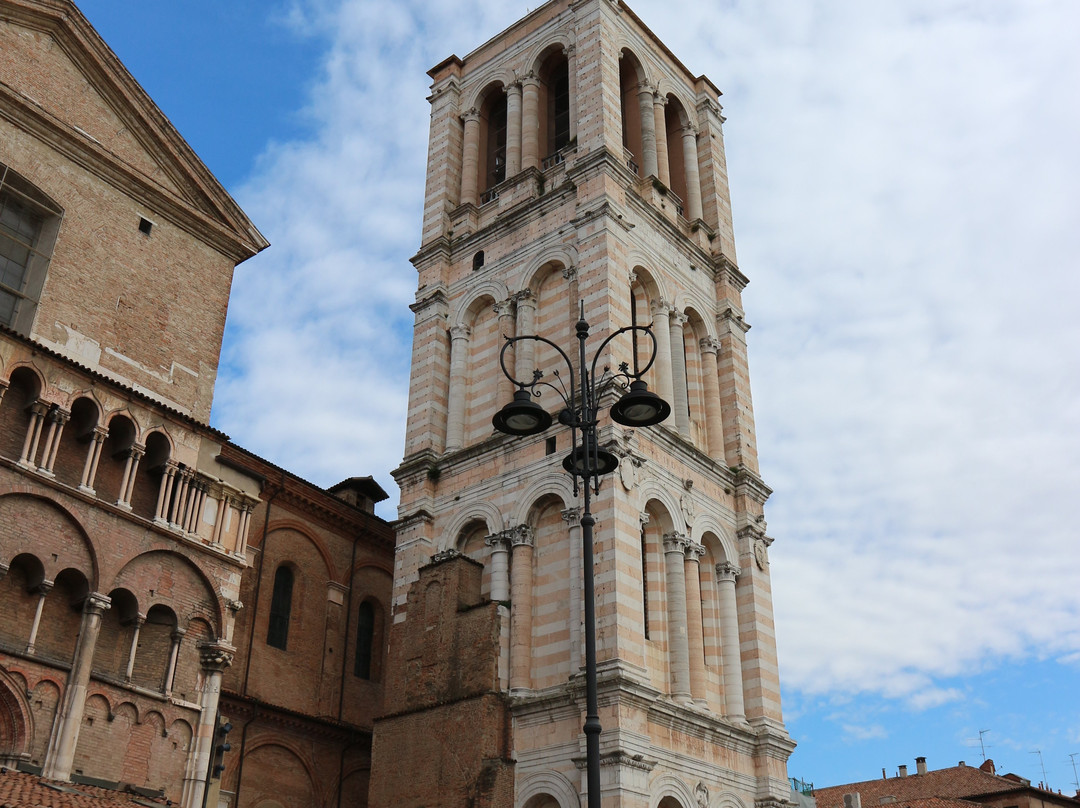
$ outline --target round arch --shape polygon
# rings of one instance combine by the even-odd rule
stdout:
[[[31,493],[11,492],[0,495],[0,523],[15,524],[25,524],[31,521],[25,512],[32,510],[45,513],[47,522],[35,535],[33,543],[25,533],[5,548],[11,558],[25,552],[40,558],[50,559],[54,549],[59,560],[55,562],[44,561],[46,577],[52,580],[61,569],[67,567],[87,567],[81,570],[86,577],[91,591],[98,591],[99,575],[99,561],[96,550],[88,534],[76,517],[62,505],[47,497]]]
[[[658,808],[664,800],[670,798],[677,802],[681,808],[690,808],[697,805],[693,791],[688,785],[679,778],[669,773],[664,773],[655,778],[650,787],[650,808]]]
[[[498,92],[504,93],[507,86],[515,81],[515,77],[512,70],[504,65],[499,65],[489,74],[480,74],[475,89],[470,95],[466,96],[461,108],[462,116],[472,109],[479,110],[492,94]]]
[[[27,690],[25,681],[21,681],[0,666],[0,764],[14,766],[19,760],[29,758],[30,746],[33,736],[33,722],[31,709],[26,694]]]
[[[260,536],[262,542],[260,546],[265,550],[265,540],[270,534],[282,530],[290,530],[298,533],[313,546],[325,565],[329,580],[339,580],[338,573],[334,565],[328,549],[323,541],[309,529],[307,525],[300,521],[287,518],[281,518],[272,522],[266,527],[265,536]]]
[[[544,473],[518,497],[518,503],[511,520],[512,524],[526,524],[536,508],[537,504],[546,497],[554,497],[561,500],[563,509],[570,507],[569,503],[575,502],[569,475],[551,469]]]
[[[493,306],[500,301],[506,300],[509,296],[508,288],[504,282],[493,279],[489,279],[471,291],[469,295],[460,301],[449,326],[450,328],[464,326],[472,328],[477,316],[485,306]]]
[[[457,541],[463,529],[471,522],[480,521],[486,524],[489,534],[495,534],[505,529],[504,519],[496,507],[488,501],[476,501],[464,505],[447,525],[439,544],[438,551],[456,548]]]
[[[561,27],[549,33],[549,34],[531,47],[524,61],[527,72],[537,73],[542,66],[544,61],[557,49],[564,51],[575,44],[575,38],[572,30],[567,27]]]
[[[691,532],[692,539],[699,544],[706,544],[705,537],[712,536],[724,556],[723,560],[731,563],[738,564],[738,555],[735,542],[715,517],[710,514],[698,514]]]
[[[220,637],[223,624],[222,604],[218,591],[206,573],[185,556],[168,549],[153,549],[140,554],[128,560],[118,571],[107,589],[128,589],[137,598],[144,597],[139,608],[145,613],[155,606],[166,607],[175,612],[175,605],[186,602],[189,608],[184,614],[175,614],[181,626],[193,619],[202,619],[208,623],[215,637]],[[140,570],[146,567],[155,568],[164,563],[172,565],[174,572],[171,592],[155,588],[155,594],[143,596],[137,583],[140,579]],[[190,600],[179,595],[176,590],[184,585],[193,591]],[[206,607],[205,611],[199,608],[199,589]],[[175,573],[182,570],[186,584],[181,582],[181,576]],[[150,580],[156,580],[158,576],[154,575]]]
[[[518,788],[518,805],[522,808],[526,808],[533,799],[540,796],[549,796],[557,802],[561,808],[580,808],[581,804],[579,795],[571,782],[563,774],[553,771],[534,773],[524,778]]]
[[[638,512],[645,512],[650,502],[655,501],[662,507],[671,523],[671,529],[680,532],[686,532],[686,527],[679,503],[668,489],[654,480],[644,481],[638,490]]]

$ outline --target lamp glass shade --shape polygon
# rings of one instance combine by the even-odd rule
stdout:
[[[620,398],[611,408],[611,416],[614,421],[625,426],[640,427],[655,425],[665,420],[671,411],[670,405],[656,394],[648,390],[646,383],[642,380],[638,379],[631,382],[629,391]]]
[[[534,401],[528,390],[520,389],[514,393],[514,399],[493,416],[492,423],[496,430],[508,435],[525,436],[539,434],[548,428],[552,422],[552,416]]]
[[[562,464],[565,470],[581,477],[605,475],[614,472],[619,463],[618,458],[614,455],[602,449],[594,448],[595,455],[590,458],[590,447],[595,447],[595,438],[586,438],[581,445],[575,447],[573,451],[565,457]],[[589,471],[589,467],[595,459],[595,467]]]

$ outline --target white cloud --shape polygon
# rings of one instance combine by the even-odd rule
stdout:
[[[809,693],[874,692],[926,708],[960,696],[933,681],[1038,652],[1073,660],[1080,651],[1080,547],[1073,527],[1080,522],[1080,272],[1080,208],[1076,32],[1080,7],[1065,0],[1026,3],[923,0],[901,4],[641,0],[632,7],[694,72],[706,72],[725,92],[726,136],[741,267],[753,281],[746,294],[763,474],[777,492],[769,508],[777,624],[784,684]],[[276,246],[238,271],[215,419],[236,441],[324,485],[352,474],[373,473],[397,498],[389,475],[402,453],[414,274],[407,260],[418,245],[427,127],[427,69],[455,50],[460,56],[525,12],[521,5],[359,1],[296,3],[287,20],[332,42],[306,114],[318,127],[311,142],[272,144],[238,198]]]

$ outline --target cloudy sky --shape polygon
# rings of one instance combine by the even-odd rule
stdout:
[[[1080,54],[1080,5],[1074,0],[828,0],[637,0],[632,7],[694,72],[706,73],[722,90],[740,267],[752,279],[746,295],[759,445],[765,479],[777,491],[767,508],[787,724],[799,744],[789,773],[823,785],[873,778],[925,754],[931,768],[982,761],[979,734],[999,767],[1070,792],[1076,785],[1069,754],[1080,753],[1080,377]],[[323,486],[355,474],[373,474],[397,498],[390,472],[401,458],[413,294],[427,132],[427,69],[451,53],[464,54],[532,8],[504,0],[398,0],[187,0],[183,3],[82,0],[84,12],[275,246],[237,270],[213,422],[239,443]]]

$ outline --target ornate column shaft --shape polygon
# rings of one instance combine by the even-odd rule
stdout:
[[[687,126],[682,129],[684,165],[687,193],[686,208],[687,214],[686,218],[691,221],[701,219],[703,215],[700,178],[698,164],[697,142],[695,130],[691,126]]]
[[[454,326],[451,330],[451,368],[448,399],[446,451],[453,451],[461,448],[464,444],[465,388],[467,379],[470,330],[467,326]]]
[[[80,484],[77,488],[92,495],[96,492],[93,487],[103,445],[108,435],[108,429],[97,425],[93,430],[85,461]]]
[[[238,526],[237,537],[237,553],[242,555],[246,553],[247,542],[251,517],[256,503],[246,500],[242,504],[240,511],[240,522]]]
[[[567,524],[570,557],[569,610],[570,667],[571,674],[576,672],[583,666],[582,635],[583,591],[582,547],[581,512],[576,506],[561,511],[562,520]]]
[[[736,597],[736,579],[739,574],[739,568],[729,562],[723,562],[716,565],[717,582],[720,610],[722,661],[726,714],[729,718],[742,719],[745,713],[743,693],[743,683]]]
[[[145,447],[134,443],[128,452],[120,488],[120,494],[116,504],[123,508],[130,509],[130,502],[137,474],[139,463],[145,452]]]
[[[169,517],[169,523],[174,527],[179,528],[183,517],[184,501],[186,497],[189,484],[193,474],[191,470],[185,467],[179,469],[178,474],[179,479],[176,489],[176,494],[172,501]]]
[[[44,418],[49,409],[49,405],[43,401],[39,400],[30,405],[30,419],[19,459],[21,465],[33,467],[36,455]]]
[[[655,119],[653,100],[654,93],[653,89],[643,82],[638,89],[639,110],[641,121],[642,173],[643,177],[657,176],[658,172]]]
[[[684,570],[685,580],[690,691],[694,700],[705,705],[707,693],[707,681],[704,654],[704,643],[702,605],[700,586],[700,559],[705,551],[704,545],[689,543],[686,548]]]
[[[657,92],[653,98],[653,106],[658,172],[658,177],[663,184],[670,188],[670,162],[667,138],[665,111],[666,99]]]
[[[39,629],[45,601],[48,592],[52,589],[54,582],[45,580],[38,586],[39,599],[36,608],[26,648],[26,653],[31,654],[35,653],[35,647],[37,634]]]
[[[145,624],[146,616],[142,614],[137,614],[133,622],[133,633],[130,645],[128,658],[125,670],[125,681],[131,682],[137,651],[141,627]]]
[[[71,418],[71,412],[58,408],[53,408],[48,415],[49,426],[42,454],[42,460],[38,472],[52,476],[56,458],[64,428]]]
[[[510,688],[511,692],[530,689],[531,683],[532,598],[533,592],[533,558],[534,540],[531,526],[521,525],[513,529],[511,538],[512,554],[510,583],[511,591],[511,651]]]
[[[186,767],[181,800],[181,808],[201,808],[205,783],[205,777],[212,753],[223,670],[231,664],[235,649],[221,642],[212,642],[199,646],[203,677],[203,685],[200,698],[201,713]]]
[[[160,482],[158,496],[155,508],[154,521],[160,523],[167,522],[167,511],[173,484],[178,470],[178,465],[175,460],[166,460],[165,467]]]
[[[178,627],[170,634],[171,642],[169,656],[162,681],[162,691],[167,698],[171,697],[174,683],[179,651],[183,638],[187,634],[185,630]]]
[[[484,543],[490,548],[491,590],[490,596],[492,601],[503,602],[510,600],[509,568],[509,540],[506,535],[501,533],[487,536]]]
[[[480,121],[479,113],[474,107],[462,115],[464,123],[464,134],[462,164],[461,191],[461,204],[477,204],[478,196]]]
[[[678,533],[664,534],[663,541],[665,557],[666,586],[668,625],[668,654],[672,697],[679,701],[687,702],[691,700],[687,627],[686,590],[684,556],[688,540],[685,535]]]
[[[652,329],[656,342],[657,349],[654,369],[656,393],[667,402],[674,402],[672,374],[672,357],[670,333],[670,319],[671,307],[665,300],[651,301]]]
[[[720,463],[724,463],[724,442],[722,412],[719,388],[717,353],[721,344],[714,338],[706,337],[699,341],[701,354],[706,427],[709,456]]]
[[[506,90],[507,100],[507,132],[506,155],[506,177],[510,178],[520,172],[522,165],[522,86],[518,83],[514,83],[507,86]]]
[[[685,314],[675,311],[670,315],[670,336],[673,391],[672,408],[678,432],[685,439],[690,440],[690,425],[688,407],[687,374],[683,328],[687,318]]]
[[[521,79],[522,93],[522,110],[521,157],[523,169],[532,168],[539,168],[539,80],[531,74]]]
[[[102,616],[112,603],[104,594],[90,593],[84,603],[82,620],[71,667],[56,716],[42,774],[48,780],[69,781],[79,732],[85,707],[86,693],[96,641],[100,630]]]

